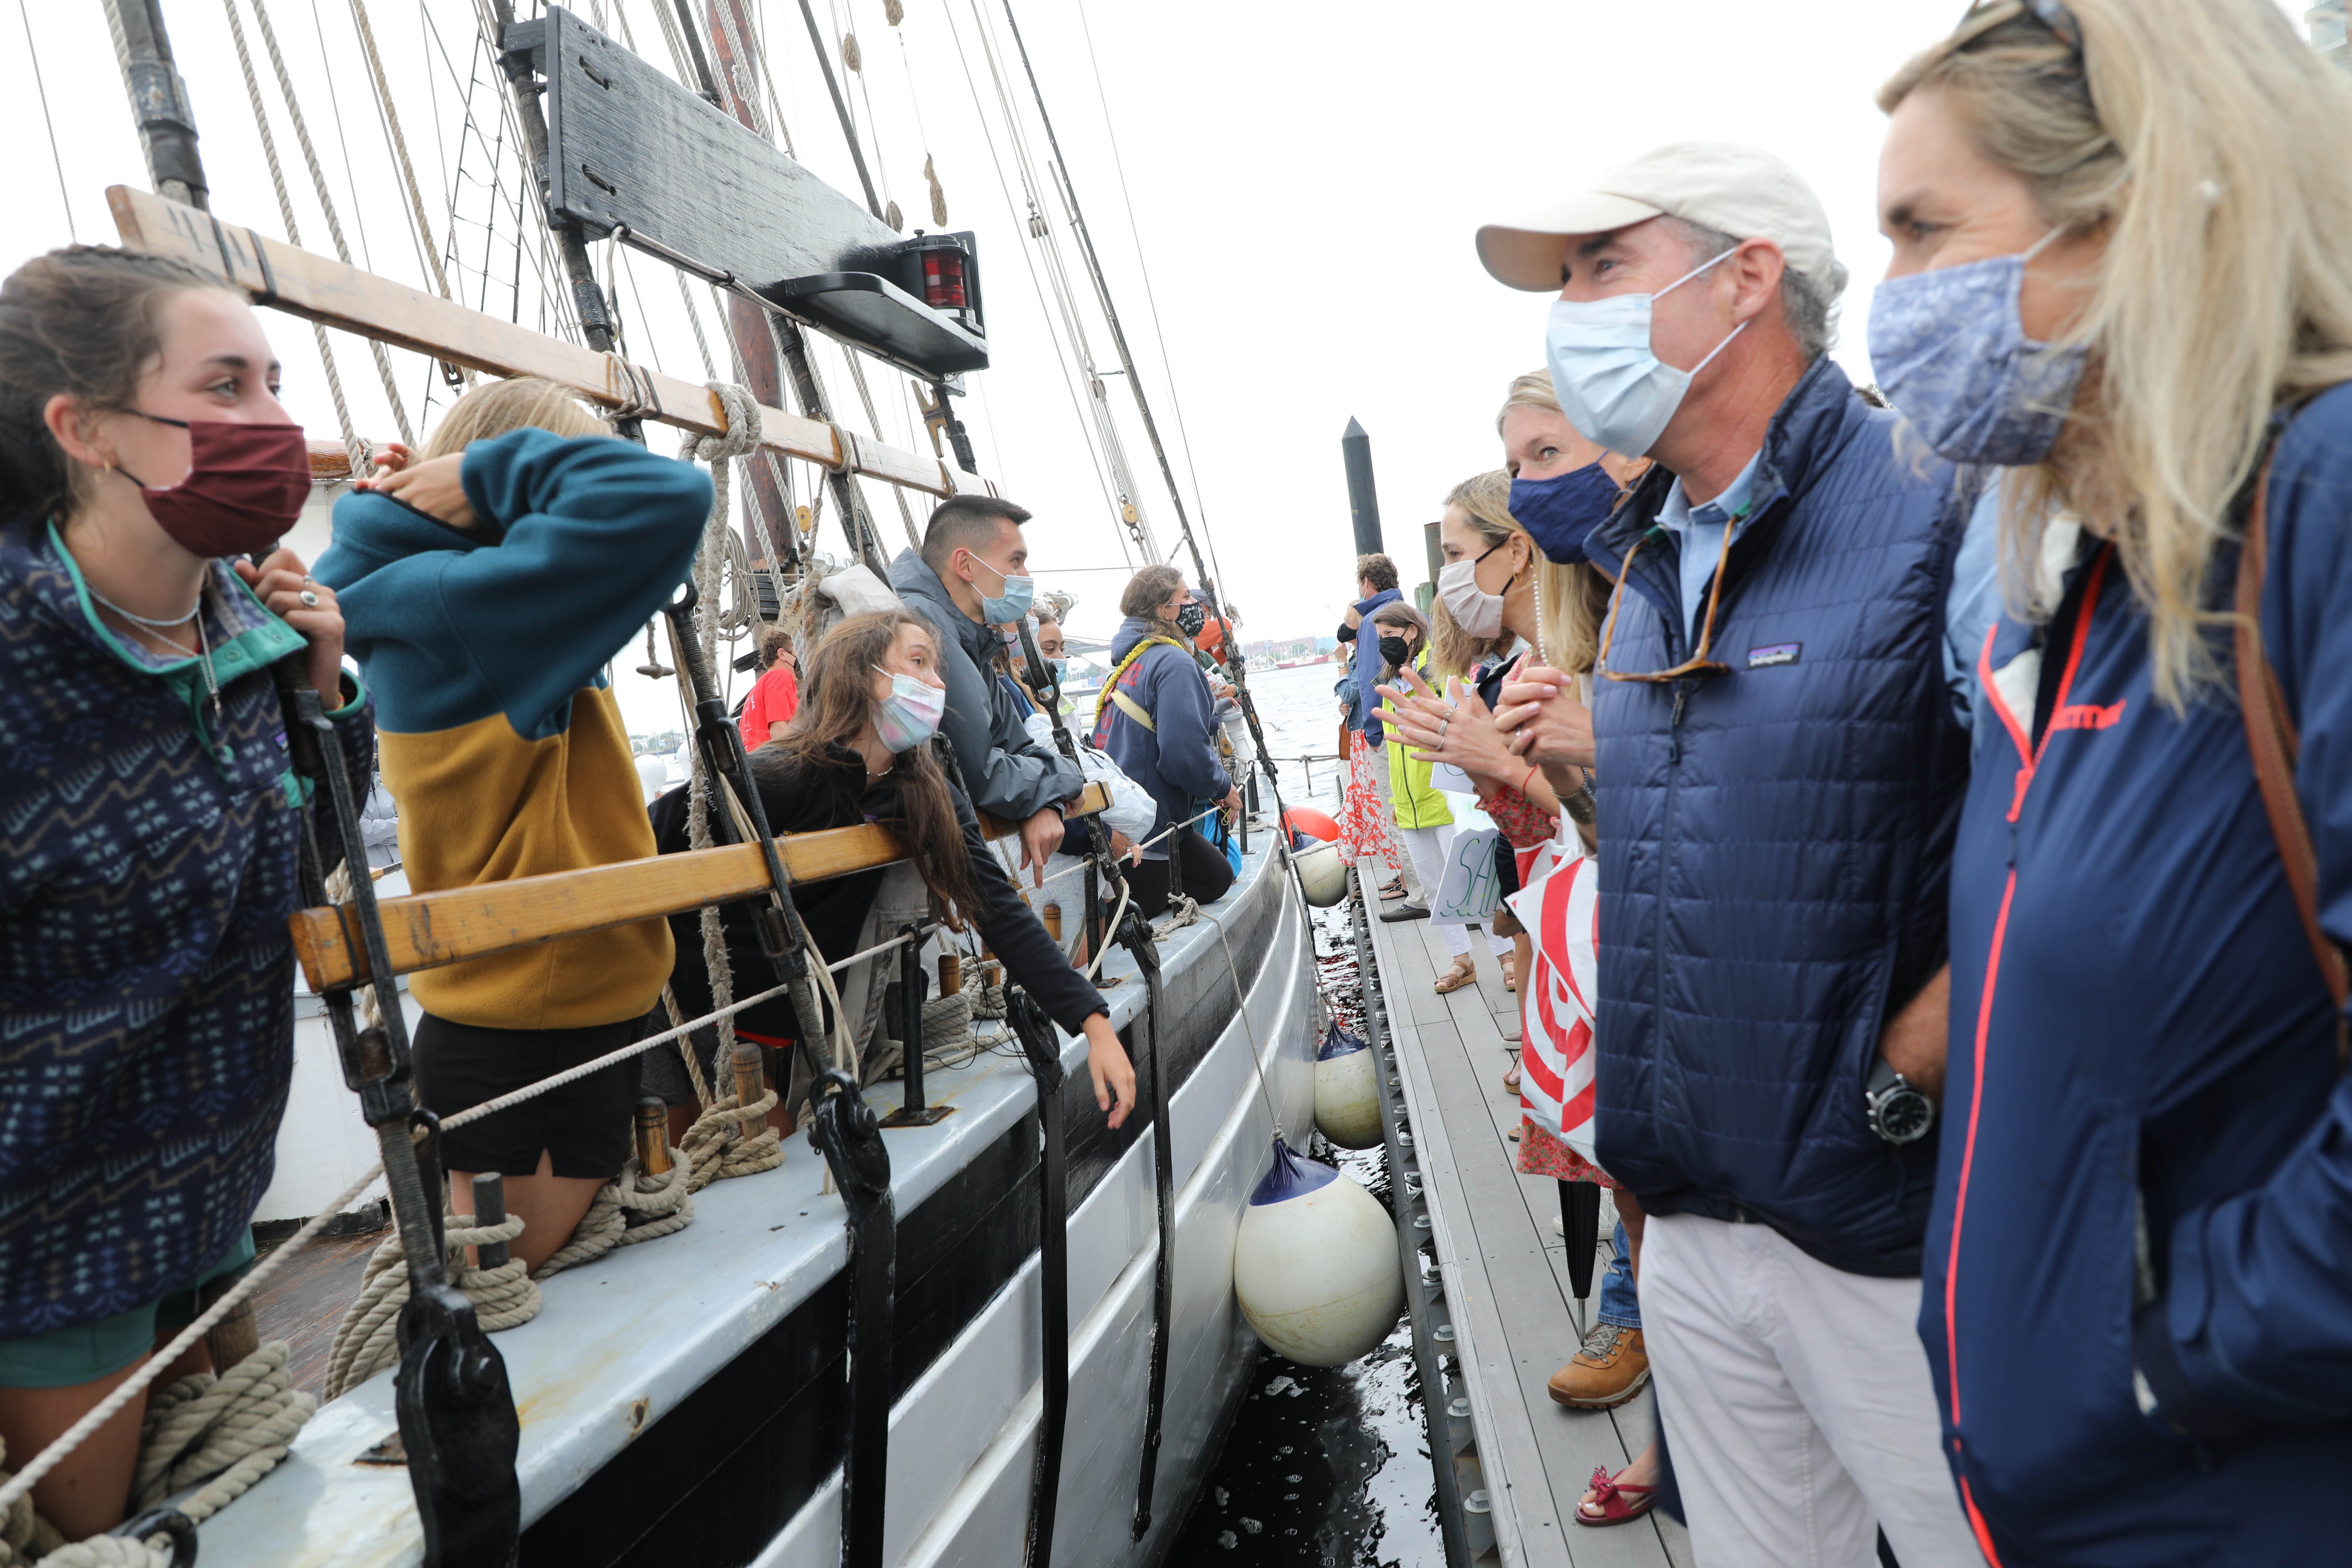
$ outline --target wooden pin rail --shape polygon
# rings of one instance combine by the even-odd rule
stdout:
[[[624,375],[609,356],[218,220],[215,216],[131,187],[114,185],[107,193],[123,247],[183,261],[226,279],[254,300],[323,324],[501,377],[528,374],[558,383],[610,410],[630,401]],[[761,405],[762,446],[787,456],[945,497],[960,493],[996,493],[992,482],[940,459],[907,451],[839,426]],[[708,436],[722,433],[727,421],[719,398],[705,386],[636,366],[649,396],[642,416]]]
[[[379,910],[394,973],[406,973],[759,894],[768,886],[762,857],[755,846],[739,845],[380,900]],[[295,953],[314,993],[350,987],[372,978],[355,913],[346,905],[300,910],[288,919]],[[895,833],[868,825],[780,837],[776,842],[788,876],[797,885],[877,868],[908,858]],[[1109,804],[1101,784],[1089,784],[1070,816],[1093,815]],[[982,814],[982,831],[992,840],[1016,833],[1017,826]]]

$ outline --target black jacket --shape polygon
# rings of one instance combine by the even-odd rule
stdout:
[[[1061,1026],[1075,1034],[1091,1014],[1108,1011],[1097,990],[1073,968],[1016,890],[982,837],[976,817],[950,763],[941,759],[968,851],[980,908],[965,912],[1015,981],[1026,988]],[[866,786],[863,757],[846,748],[832,747],[823,758],[803,760],[775,745],[755,752],[751,764],[771,829],[779,836],[873,823],[897,826],[902,820],[898,777],[891,773]],[[884,875],[877,868],[823,881],[794,884],[797,911],[828,963],[854,952]],[[672,984],[686,1016],[698,1016],[712,1010],[698,910],[669,917],[677,952]],[[746,908],[735,905],[721,911],[737,996],[754,994],[776,984],[773,969],[760,945]],[[681,787],[662,795],[649,809],[658,849],[667,855],[688,849],[690,790]],[[789,997],[781,996],[739,1014],[738,1027],[767,1037],[796,1038],[800,1033]],[[719,845],[737,842],[723,809],[713,812],[712,837]]]

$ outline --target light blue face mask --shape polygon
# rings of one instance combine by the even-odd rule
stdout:
[[[1003,588],[1002,596],[982,595],[981,612],[982,622],[992,626],[1008,626],[1019,622],[1026,616],[1032,605],[1034,595],[1034,577],[1007,575],[975,554],[966,552],[974,563],[999,576]]]
[[[1885,280],[1874,290],[1869,326],[1872,363],[1881,389],[1932,450],[1951,462],[2021,466],[2041,462],[2056,443],[2084,371],[2086,345],[2053,346],[2026,337],[2018,304],[2026,264],[2063,231],[2054,229],[2022,253]]]
[[[1551,309],[1546,341],[1547,362],[1556,396],[1571,427],[1603,447],[1626,457],[1646,456],[1677,410],[1696,375],[1746,329],[1743,321],[1696,365],[1686,371],[1664,364],[1653,351],[1651,337],[1654,302],[1736,253],[1728,250],[1696,267],[1654,294],[1624,294],[1590,301],[1555,300]]]
[[[1066,683],[1068,671],[1068,660],[1065,658],[1055,658],[1048,661],[1054,682],[1057,688]]]
[[[872,717],[877,736],[886,749],[894,753],[903,753],[926,742],[937,733],[945,705],[945,689],[902,673],[887,671],[876,665],[877,671],[889,676],[892,690],[876,702]]]

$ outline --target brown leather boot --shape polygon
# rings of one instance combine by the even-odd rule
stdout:
[[[1651,1376],[1642,1330],[1597,1322],[1577,1355],[1549,1380],[1549,1394],[1554,1402],[1571,1408],[1598,1410],[1614,1408],[1637,1396]]]

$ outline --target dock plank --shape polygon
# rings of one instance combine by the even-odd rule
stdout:
[[[1648,1524],[1601,1531],[1580,1531],[1570,1516],[1594,1467],[1620,1468],[1649,1437],[1648,1395],[1601,1419],[1551,1404],[1548,1380],[1580,1343],[1582,1317],[1567,1292],[1563,1246],[1550,1227],[1559,1207],[1556,1183],[1519,1175],[1507,1131],[1517,1124],[1517,1105],[1499,1082],[1507,1059],[1497,1015],[1517,1009],[1491,960],[1482,963],[1480,984],[1423,1005],[1413,993],[1449,963],[1441,935],[1425,922],[1374,923],[1374,938],[1433,1211],[1444,1215],[1439,1246],[1449,1310],[1470,1343],[1463,1370],[1472,1384],[1482,1455],[1508,1488],[1507,1509],[1496,1516],[1518,1537],[1507,1561],[1592,1568],[1665,1564],[1678,1561],[1657,1529]]]

